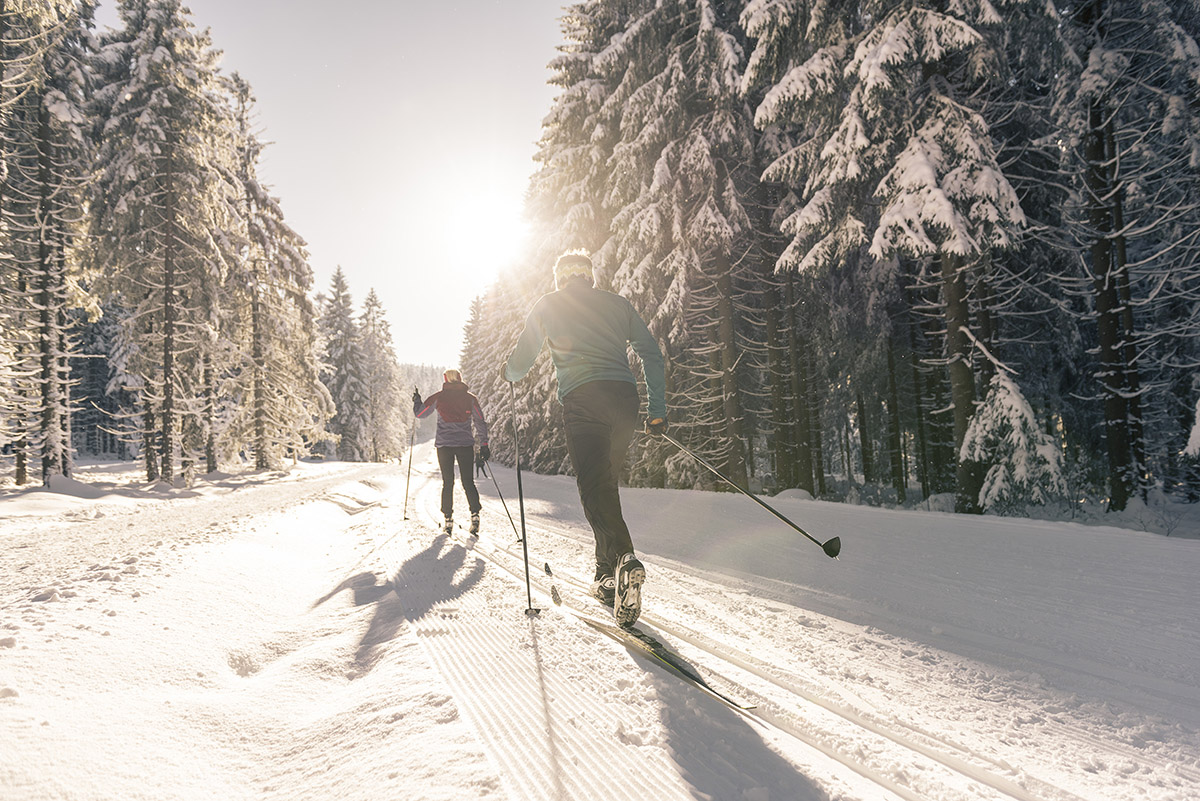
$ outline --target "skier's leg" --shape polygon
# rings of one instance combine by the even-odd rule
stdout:
[[[472,445],[455,449],[459,470],[459,475],[468,503],[469,510],[472,515],[478,514],[481,508],[480,496],[472,473],[475,452]]]
[[[443,447],[437,447],[437,454],[442,480],[441,510],[445,518],[451,518],[453,511],[453,491],[455,454],[453,448]]]
[[[598,571],[610,573],[617,557],[632,550],[628,529],[622,516],[618,488],[619,471],[624,459],[614,460],[614,444],[619,445],[623,454],[632,435],[632,424],[625,422],[631,404],[636,418],[637,390],[631,383],[605,381],[586,384],[572,391],[564,400],[564,418],[568,450],[576,476],[578,488],[585,515],[594,532],[596,543],[596,560]]]

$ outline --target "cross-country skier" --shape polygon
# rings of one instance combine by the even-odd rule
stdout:
[[[470,533],[477,534],[479,530],[481,503],[472,472],[475,455],[476,437],[479,441],[479,456],[484,462],[490,458],[487,425],[477,398],[469,392],[458,369],[447,369],[443,376],[443,389],[423,401],[418,389],[413,392],[413,411],[417,418],[427,417],[435,408],[438,413],[435,445],[443,481],[441,507],[444,518],[444,529],[448,534],[453,528],[453,499],[454,465],[457,460],[460,480],[467,498],[471,518]]]
[[[542,296],[531,309],[523,331],[504,368],[504,378],[513,383],[526,375],[547,341],[555,368],[568,448],[584,512],[595,536],[596,570],[591,593],[603,603],[612,605],[617,623],[631,626],[640,615],[645,569],[634,553],[630,534],[621,512],[618,480],[638,418],[639,402],[636,381],[627,357],[629,344],[640,359],[648,396],[647,434],[661,435],[667,430],[665,397],[664,362],[659,346],[628,299],[594,287],[593,263],[585,251],[575,250],[561,254],[554,267],[556,291]]]

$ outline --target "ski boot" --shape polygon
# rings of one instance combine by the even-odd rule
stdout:
[[[469,533],[473,535],[478,535],[480,524],[480,514],[477,512],[471,514],[471,519]]]
[[[590,595],[604,605],[611,608],[614,604],[615,592],[615,580],[612,574],[604,574],[598,570],[590,589]]]
[[[446,516],[444,522],[443,527],[443,531],[447,534],[452,533],[453,527],[453,521],[452,516]]]
[[[614,616],[618,625],[624,627],[632,626],[639,617],[641,609],[641,590],[645,580],[645,569],[641,562],[630,552],[618,558],[614,577],[615,583]]]

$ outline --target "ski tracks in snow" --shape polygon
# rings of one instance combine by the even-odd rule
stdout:
[[[394,571],[393,585],[417,636],[448,683],[465,717],[473,723],[504,776],[513,799],[594,799],[637,801],[644,799],[828,799],[828,792],[807,776],[809,767],[787,760],[764,737],[760,727],[672,676],[648,668],[623,647],[549,604],[543,587],[533,596],[534,607],[543,607],[536,616],[526,616],[523,572],[516,575],[486,547],[490,537],[511,541],[507,520],[489,515],[489,528],[478,543],[459,530],[452,537],[436,531],[440,487],[433,481],[416,492],[419,520],[429,529],[432,541],[423,549],[401,555]]]
[[[888,706],[888,688],[875,686],[875,679],[822,663],[818,654],[786,652],[791,634],[766,654],[752,644],[772,643],[771,629],[781,618],[757,621],[761,628],[746,633],[745,648],[739,646],[737,629],[727,625],[731,611],[741,616],[755,599],[741,599],[735,587],[719,594],[722,610],[705,609],[714,601],[706,578],[729,587],[729,580],[660,564],[653,567],[660,576],[670,573],[667,599],[654,588],[652,610],[643,614],[643,621],[699,666],[716,687],[759,705],[750,717],[764,725],[748,728],[764,749],[788,763],[792,780],[820,777],[815,797],[902,798],[912,801],[983,799],[1034,801],[1080,801],[1093,798],[1095,788],[1074,779],[1079,764],[1060,765],[1034,746],[1018,759],[1007,745],[1024,738],[1015,722],[1023,713],[1013,712],[1013,724],[984,734],[997,736],[1003,743],[980,743],[968,725],[936,720],[938,711],[913,718]],[[948,681],[946,692],[968,691],[968,697],[947,705],[966,715],[976,714],[993,681],[1013,681],[986,668],[915,643],[911,647],[883,633],[806,613],[783,604],[773,610],[812,628],[816,637],[830,639],[838,652],[861,650],[864,639],[878,638],[880,650],[929,663],[933,680]],[[586,562],[591,538],[574,528],[536,517],[529,531],[536,551],[555,561],[555,580],[541,574],[542,557],[530,554],[534,604],[545,603],[554,580],[576,598],[586,594],[588,579],[561,567]],[[522,554],[499,502],[485,493],[484,537],[473,551],[515,581],[523,581]],[[638,662],[625,674],[649,676],[657,694],[626,703],[625,716],[645,705],[659,705],[664,720],[696,706],[699,692]],[[1069,758],[1079,759],[1077,749],[1096,746],[1100,761],[1119,761],[1127,750],[1118,742],[1090,738],[1078,721],[1050,747]],[[438,492],[424,488],[420,505],[427,525],[433,527],[440,518]],[[553,627],[530,626],[523,648],[540,633],[545,649],[548,630],[562,629],[555,617]],[[1182,774],[1163,777],[1168,785],[1186,788],[1197,780],[1185,768]],[[921,668],[897,667],[899,678],[917,678]],[[577,687],[580,701],[605,687]],[[841,766],[817,765],[816,752]],[[700,792],[714,798],[735,798],[743,795]],[[721,761],[712,755],[698,760],[710,766]],[[707,709],[705,725],[712,725],[717,713]],[[585,647],[602,652],[605,647],[589,641]],[[733,757],[729,765],[747,765],[746,759]],[[503,647],[515,633],[509,632],[496,645]],[[809,798],[792,790],[781,797]],[[726,720],[738,714],[725,709]],[[463,548],[471,545],[462,533]]]
[[[452,537],[439,533],[426,551],[412,556],[396,569],[396,589],[420,636],[519,798],[729,798],[965,800],[1080,801],[1073,793],[1041,783],[1042,794],[1024,788],[1008,767],[990,763],[885,726],[773,672],[770,665],[649,612],[642,619],[703,668],[718,687],[759,703],[757,712],[741,715],[581,624],[580,620],[548,604],[549,586],[557,580],[578,612],[598,613],[586,606],[587,579],[556,568],[553,581],[542,574],[537,557],[530,556],[534,606],[546,606],[536,618],[523,617],[515,598],[524,599],[524,564],[502,509],[487,506],[483,538],[476,540],[458,528]],[[432,480],[416,490],[418,520],[434,532],[440,519],[440,486]],[[576,532],[560,529],[552,532],[578,546],[591,547]],[[546,522],[541,520],[531,534],[545,550]]]

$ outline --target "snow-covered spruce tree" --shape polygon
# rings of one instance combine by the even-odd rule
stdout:
[[[1067,46],[1057,84],[1055,114],[1062,133],[1055,143],[1072,187],[1062,220],[1068,241],[1082,256],[1088,272],[1075,286],[1090,295],[1097,333],[1097,380],[1104,413],[1111,510],[1119,511],[1173,461],[1187,439],[1186,414],[1194,389],[1178,384],[1179,368],[1196,360],[1196,281],[1200,232],[1200,11],[1194,2],[1171,3],[1164,0],[1082,0],[1061,5],[1063,37]]]
[[[320,312],[319,323],[324,350],[322,382],[328,388],[336,410],[328,426],[329,430],[337,439],[337,457],[347,461],[362,461],[368,458],[369,452],[367,425],[367,390],[360,331],[355,316],[350,292],[342,269],[338,267],[331,281],[330,291]]]
[[[189,453],[207,438],[204,393],[211,384],[212,345],[216,342],[225,256],[217,236],[230,227],[237,192],[230,182],[229,107],[207,32],[197,32],[179,0],[125,0],[118,8],[123,26],[104,42],[96,65],[101,74],[97,97],[100,110],[98,178],[92,204],[98,263],[110,277],[103,288],[120,295],[133,311],[127,322],[127,387],[139,395],[143,445],[158,458],[157,476],[172,481],[182,433],[188,435]]]
[[[259,181],[256,169],[264,146],[253,129],[253,97],[249,84],[235,73],[231,80],[237,153],[236,182],[241,189],[237,250],[228,283],[235,312],[231,335],[236,339],[235,368],[230,371],[227,393],[247,400],[232,408],[233,420],[226,437],[231,447],[250,442],[257,470],[278,468],[288,453],[295,459],[324,438],[324,424],[333,414],[332,398],[318,377],[310,293],[313,281],[303,240],[285,221],[278,202]]]
[[[1036,5],[1032,2],[1015,2],[998,9],[989,3],[962,3],[934,9],[913,0],[896,3],[756,0],[748,6],[742,20],[757,44],[746,71],[746,87],[769,86],[755,119],[760,126],[789,125],[797,129],[799,145],[768,168],[765,179],[801,187],[805,205],[783,223],[793,242],[780,260],[781,269],[827,269],[865,250],[871,258],[882,262],[899,256],[936,262],[942,282],[947,360],[953,397],[955,442],[961,445],[975,404],[975,377],[968,334],[973,270],[994,251],[1012,246],[1025,220],[1015,194],[998,163],[988,123],[975,108],[978,93],[1005,74],[1003,11]],[[960,460],[956,480],[957,507],[965,511],[977,511],[979,468]]]
[[[553,74],[549,82],[561,90],[544,122],[536,160],[541,165],[530,181],[526,210],[535,230],[528,252],[519,261],[525,268],[506,269],[503,277],[484,295],[481,322],[465,340],[461,369],[486,413],[510,417],[514,389],[524,465],[546,472],[566,472],[569,461],[559,419],[553,366],[548,358],[540,358],[526,378],[510,389],[498,370],[514,344],[530,308],[539,296],[554,289],[552,266],[559,253],[580,247],[594,254],[597,285],[610,290],[614,267],[604,248],[611,235],[612,213],[607,204],[611,171],[609,160],[620,133],[623,89],[633,78],[610,52],[645,1],[615,3],[610,0],[589,0],[569,6],[561,20],[564,42],[550,64]],[[493,426],[491,448],[495,459],[512,463],[512,424]]]
[[[620,141],[615,145],[608,202],[615,212],[611,252],[620,266],[612,277],[614,290],[628,297],[647,319],[667,358],[672,424],[693,449],[715,459],[732,480],[745,487],[750,470],[748,444],[751,431],[746,416],[746,392],[751,379],[740,359],[745,341],[757,341],[747,333],[746,311],[757,302],[758,265],[754,257],[755,233],[747,206],[758,188],[752,171],[754,140],[750,108],[738,95],[742,50],[735,27],[741,4],[698,1],[658,3],[633,20],[609,56],[625,63],[626,84]],[[652,441],[642,459],[643,481],[663,483],[655,474],[671,452]]]
[[[541,295],[553,290],[552,265],[559,252],[551,234],[545,238],[533,237],[543,245],[531,248],[523,267],[511,267],[502,271],[499,280],[474,304],[478,311],[478,319],[471,319],[465,331],[460,363],[464,379],[478,398],[489,425],[489,444],[493,459],[508,465],[514,464],[514,421],[517,427],[522,466],[544,473],[559,474],[569,471],[569,459],[563,434],[553,366],[545,350],[525,379],[512,386],[504,379],[501,368],[515,344],[531,307]]]
[[[76,345],[69,329],[72,307],[86,302],[75,285],[79,277],[79,234],[82,228],[84,186],[89,174],[91,144],[86,132],[87,84],[85,62],[91,7],[66,2],[52,5],[30,21],[24,35],[38,48],[27,64],[28,85],[10,109],[5,137],[8,152],[6,181],[8,250],[11,267],[20,274],[25,295],[14,293],[10,300],[27,308],[27,341],[37,361],[32,383],[35,427],[28,443],[41,451],[41,478],[47,484],[54,475],[70,475],[72,463],[70,428],[70,357]]]
[[[71,28],[71,14],[78,4],[70,2],[29,2],[22,0],[0,1],[0,185],[0,338],[6,343],[0,365],[0,439],[10,445],[13,454],[16,484],[27,484],[30,452],[39,436],[38,432],[47,422],[39,376],[42,372],[40,345],[48,341],[37,334],[47,332],[44,322],[31,301],[37,290],[15,245],[14,214],[18,201],[27,212],[29,205],[24,190],[12,182],[17,151],[28,154],[35,131],[30,130],[29,111],[37,102],[28,95],[43,96],[46,88],[46,63]],[[49,442],[62,442],[51,431]],[[61,381],[51,381],[51,391]],[[73,21],[78,28],[78,14]]]
[[[1006,366],[998,365],[991,378],[985,395],[969,425],[961,458],[990,464],[980,491],[979,504],[983,510],[1003,514],[1027,514],[1030,506],[1043,506],[1063,496],[1065,485],[1062,470],[1062,455],[1059,445],[1047,434]]]
[[[366,455],[371,461],[380,462],[397,458],[403,453],[412,419],[408,395],[403,391],[386,312],[373,288],[365,299],[359,325],[364,370]]]

